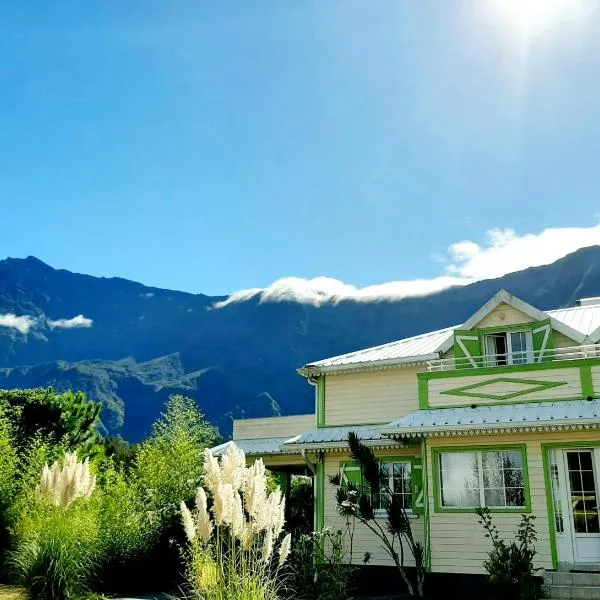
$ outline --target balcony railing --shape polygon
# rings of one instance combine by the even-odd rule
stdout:
[[[431,360],[427,362],[428,371],[432,372],[474,368],[497,367],[504,367],[531,364],[554,361],[567,361],[594,358],[600,358],[600,343],[580,346],[549,349],[538,351],[523,351],[501,354]]]

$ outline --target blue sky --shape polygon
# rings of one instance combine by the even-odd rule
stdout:
[[[387,282],[454,277],[469,280],[551,260],[578,246],[600,241],[600,11],[595,0],[550,0],[554,13],[536,15],[525,24],[493,5],[501,0],[462,1],[244,0],[226,2],[141,0],[92,2],[4,2],[0,7],[0,256],[36,256],[54,266],[97,275],[117,275],[159,286],[216,294],[267,286],[281,277],[330,277],[310,285],[363,287]]]

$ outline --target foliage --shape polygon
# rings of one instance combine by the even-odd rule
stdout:
[[[9,507],[16,491],[16,477],[18,466],[18,459],[14,445],[11,427],[8,421],[4,416],[0,407],[0,510],[0,555],[6,547],[8,541],[7,520]]]
[[[347,597],[348,586],[353,573],[354,567],[348,564],[346,553],[344,536],[341,529],[334,533],[331,529],[326,527],[319,531],[309,534],[302,535],[296,544],[292,559],[293,587],[297,596],[304,598],[318,598],[324,600],[342,600]]]
[[[267,472],[261,459],[247,469],[244,453],[232,443],[220,462],[207,450],[204,456],[204,487],[198,489],[193,512],[182,500],[181,505],[182,522],[189,543],[184,554],[189,591],[192,597],[204,600],[276,600],[280,583],[280,568],[286,561],[291,549],[291,534],[283,536],[285,501],[279,488],[269,493],[267,489]],[[208,506],[209,497],[213,507]]]
[[[128,590],[138,592],[145,586],[139,584],[145,579],[151,586],[153,578],[143,574],[152,570],[148,564],[152,550],[155,546],[160,533],[157,524],[151,520],[145,505],[142,491],[135,478],[134,474],[126,471],[112,460],[104,462],[102,471],[99,476],[99,498],[100,502],[99,517],[99,580],[101,590],[107,592],[123,591]]]
[[[339,476],[331,477],[330,482],[337,487],[336,497],[339,514],[346,518],[349,533],[352,541],[355,520],[357,520],[369,529],[381,542],[383,548],[393,561],[411,596],[415,594],[415,590],[405,568],[405,542],[414,560],[416,575],[416,596],[423,598],[425,573],[424,560],[424,550],[422,544],[414,539],[409,518],[398,497],[392,493],[387,477],[382,476],[377,459],[372,449],[362,444],[354,432],[350,432],[347,437],[352,458],[360,464],[364,485],[356,486],[351,484],[342,486]],[[375,514],[373,499],[382,493],[386,494],[391,499],[386,508],[386,528],[382,527]]]
[[[177,395],[171,397],[161,418],[154,425],[151,437],[140,445],[135,461],[134,469],[135,475],[145,493],[148,508],[162,524],[177,516],[181,499],[190,500],[201,481],[204,449],[213,445],[218,438],[217,430],[208,423],[192,399]]]
[[[81,454],[91,455],[98,451],[101,404],[89,401],[83,392],[58,394],[51,388],[45,389],[39,388],[30,390],[0,390],[0,404],[12,425],[18,450],[23,450],[33,438],[39,436],[50,442],[63,445],[69,450],[76,450]]]
[[[46,470],[36,491],[30,494],[28,504],[24,505],[14,530],[14,548],[9,555],[9,565],[17,582],[24,586],[29,598],[39,600],[65,600],[78,597],[87,592],[96,567],[98,530],[97,525],[97,505],[90,500],[93,489],[90,478],[86,473],[90,466],[83,463],[73,464],[72,457],[67,457]],[[46,473],[56,474],[51,479]]]
[[[103,439],[104,453],[107,457],[112,458],[116,464],[126,467],[130,467],[134,464],[136,455],[136,445],[129,442],[118,435],[116,436],[108,436]]]
[[[291,487],[288,499],[287,509],[288,513],[287,518],[287,529],[291,532],[293,541],[299,540],[303,535],[311,533],[313,517],[313,505],[314,507],[312,481],[310,477],[302,476],[298,475],[291,478]]]
[[[489,558],[484,563],[484,567],[492,584],[496,585],[504,592],[508,593],[510,597],[525,599],[535,598],[537,586],[534,575],[533,560],[536,554],[535,544],[537,540],[537,535],[534,523],[535,515],[523,515],[514,540],[507,543],[500,537],[499,532],[493,521],[489,508],[478,508],[476,512],[483,527],[491,541],[493,547],[489,554]]]

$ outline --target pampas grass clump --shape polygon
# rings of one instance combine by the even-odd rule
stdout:
[[[97,567],[98,533],[97,503],[91,501],[95,486],[95,476],[91,474],[89,461],[79,461],[76,455],[67,453],[62,460],[56,462],[50,467],[45,465],[40,481],[28,503],[23,508],[14,531],[15,546],[9,557],[9,565],[16,580],[26,589],[28,597],[33,600],[68,600],[85,595],[89,590],[89,584]]]
[[[189,544],[185,554],[187,580],[193,597],[205,600],[276,600],[281,582],[280,570],[291,552],[291,535],[283,535],[285,500],[279,488],[268,494],[266,470],[261,458],[247,468],[244,452],[232,444],[219,462],[208,449],[204,455],[204,486],[198,489],[193,511],[181,502],[182,524]],[[209,497],[213,506],[208,507]]]

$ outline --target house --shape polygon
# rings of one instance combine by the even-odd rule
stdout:
[[[479,506],[488,506],[502,535],[513,538],[522,513],[533,513],[538,534],[537,566],[552,570],[567,566],[581,570],[600,565],[600,528],[598,510],[600,487],[600,298],[580,300],[576,307],[545,311],[540,310],[502,290],[462,324],[308,364],[298,371],[315,390],[315,415],[235,421],[234,440],[251,458],[261,456],[268,467],[286,474],[308,470],[314,472],[315,527],[344,528],[345,522],[336,511],[335,491],[327,477],[338,473],[349,482],[360,476],[348,453],[347,434],[352,430],[374,450],[389,474],[391,486],[409,512],[415,537],[423,542],[430,572],[481,574],[490,545],[473,510]],[[365,552],[371,553],[371,564],[388,565],[392,562],[369,531],[357,528],[353,544],[353,560],[360,563]]]

